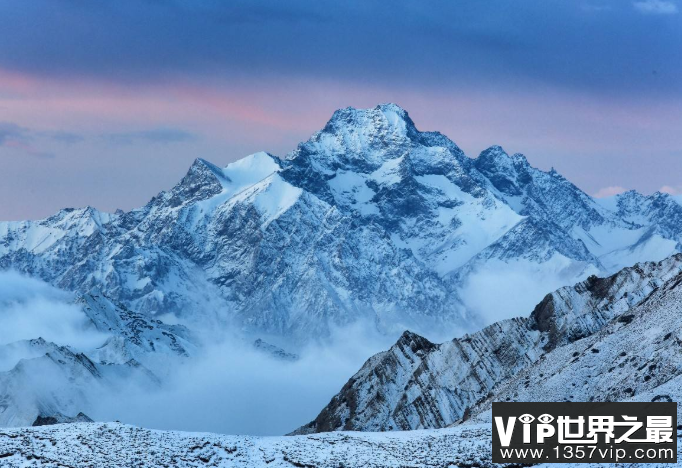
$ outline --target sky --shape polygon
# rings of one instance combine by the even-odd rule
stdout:
[[[440,130],[472,157],[493,144],[525,154],[533,165],[545,170],[553,167],[591,195],[605,196],[625,190],[682,192],[682,0],[513,0],[318,1],[121,0],[101,3],[87,0],[0,0],[0,220],[41,219],[64,207],[92,206],[107,211],[136,208],[180,180],[195,157],[202,157],[222,166],[260,149],[282,156],[323,126],[336,108],[372,106],[393,101],[407,110],[420,130]]]

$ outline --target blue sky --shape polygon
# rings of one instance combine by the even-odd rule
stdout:
[[[180,179],[193,159],[200,156],[222,165],[260,149],[283,155],[322,126],[337,107],[371,107],[382,102],[395,102],[406,108],[420,129],[443,131],[472,157],[493,143],[526,155],[531,163],[544,169],[554,167],[592,195],[633,188],[649,193],[659,189],[682,190],[682,25],[681,0],[651,0],[399,1],[176,1],[0,0],[0,168],[0,220],[46,217],[60,207],[91,205],[106,210],[135,208]]]

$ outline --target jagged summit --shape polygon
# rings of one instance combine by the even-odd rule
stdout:
[[[223,169],[208,161],[202,158],[196,158],[191,166],[188,171],[188,175],[192,173],[204,173],[209,172],[215,176],[220,179],[226,179],[229,181],[224,172]]]
[[[215,179],[219,181],[224,185],[243,183],[243,178],[246,177],[252,179],[256,178],[260,180],[281,169],[279,158],[266,152],[261,151],[247,156],[231,163],[222,168],[202,158],[195,159],[180,184],[191,184],[208,179]]]
[[[509,167],[513,165],[529,165],[526,157],[521,153],[515,153],[511,155],[506,152],[502,146],[498,145],[493,145],[481,152],[476,160],[479,164],[484,165],[496,164]]]
[[[177,206],[185,202],[185,200],[197,200],[209,198],[216,195],[222,191],[223,184],[231,181],[225,175],[222,169],[211,163],[198,157],[193,163],[184,177],[180,182],[171,192],[174,196],[171,202]]]
[[[363,127],[371,131],[383,134],[390,134],[406,136],[410,134],[416,134],[417,130],[414,123],[406,110],[395,104],[389,103],[382,104],[370,109],[361,109],[349,107],[335,111],[330,119],[322,131],[330,133],[338,133],[349,127]]]
[[[474,162],[475,167],[489,179],[495,188],[508,195],[517,196],[521,195],[523,190],[523,186],[531,182],[532,177],[529,172],[530,166],[523,155],[517,154],[511,156],[500,146],[495,145],[483,151]]]
[[[371,172],[380,168],[385,162],[404,156],[422,148],[441,148],[452,157],[463,160],[464,153],[451,141],[437,132],[420,132],[405,110],[394,104],[383,104],[370,109],[358,109],[350,107],[336,111],[323,129],[317,132],[307,141],[300,144],[297,149],[288,155],[286,159],[291,161],[291,166],[314,165],[318,166],[325,172],[342,168]]]
[[[406,111],[393,104],[386,104],[370,109],[358,109],[350,107],[336,111],[323,129],[317,132],[307,141],[299,145],[297,149],[288,155],[289,165],[294,168],[314,166],[321,175],[340,168],[345,168],[367,172],[376,171],[385,161],[399,157],[411,147],[419,143],[420,135]]]
[[[419,354],[431,351],[436,345],[420,335],[410,331],[406,330],[397,341],[395,346],[409,348],[411,352]]]

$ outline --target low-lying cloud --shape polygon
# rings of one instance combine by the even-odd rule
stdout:
[[[276,358],[254,348],[251,343],[235,338],[208,347],[202,356],[180,363],[156,393],[132,385],[123,399],[120,394],[101,401],[91,416],[96,419],[107,420],[117,419],[132,424],[160,429],[219,432],[228,434],[279,435],[287,433],[312,420],[370,356],[389,347],[395,339],[366,331],[373,328],[359,325],[337,331],[330,343],[312,345],[300,351],[300,359],[292,362]]]
[[[618,186],[610,186],[599,189],[593,196],[596,198],[606,198],[623,193],[628,190],[624,187]]]
[[[576,279],[585,279],[591,274],[597,274],[597,270],[589,267],[582,271],[583,265],[572,265],[559,255],[555,255],[544,264],[537,264],[524,260],[509,262],[492,260],[472,273],[460,289],[461,297],[466,298],[465,305],[473,314],[480,317],[485,325],[513,317],[527,317],[548,292],[575,283]],[[530,278],[542,278],[541,282]]]
[[[100,386],[78,381],[70,383],[51,376],[31,374],[25,393],[48,398],[58,385],[60,394],[73,401],[65,411],[83,411],[95,420],[104,421],[115,420],[151,428],[258,435],[281,435],[311,421],[370,356],[391,346],[397,337],[378,333],[373,323],[358,323],[352,326],[334,331],[329,341],[285,350],[295,352],[301,357],[294,361],[284,360],[253,346],[253,337],[247,339],[223,324],[224,329],[210,334],[199,331],[202,345],[197,355],[187,358],[155,354],[146,364],[162,380],[158,388],[151,388],[145,373],[124,373],[122,378],[107,377]],[[14,272],[0,272],[0,372],[10,370],[21,359],[39,358],[44,351],[27,347],[2,346],[11,343],[40,337],[60,345],[66,345],[87,355],[103,344],[107,336],[96,331],[80,307],[72,302],[73,296],[42,282]]]
[[[682,186],[676,185],[663,185],[659,190],[659,192],[664,193],[675,196],[678,195],[682,194]]]
[[[28,339],[42,338],[60,345],[68,345],[79,350],[91,349],[102,344],[107,336],[95,330],[89,319],[79,307],[71,302],[72,296],[41,281],[26,277],[17,272],[0,272],[0,345]]]

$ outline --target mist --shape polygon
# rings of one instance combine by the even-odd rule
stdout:
[[[17,341],[42,338],[60,345],[68,345],[75,349],[82,351],[101,345],[106,339],[108,335],[98,332],[80,307],[72,303],[73,296],[38,280],[27,277],[12,271],[0,272],[0,346]]]
[[[178,365],[174,372],[158,391],[152,392],[132,386],[125,391],[125,398],[117,394],[99,403],[91,416],[99,420],[116,420],[151,428],[256,435],[282,435],[310,422],[370,356],[391,346],[396,339],[371,331],[374,327],[357,324],[352,327],[336,330],[328,343],[310,345],[301,350],[297,361],[286,361],[254,348],[251,343],[236,337],[218,344],[209,345],[200,356]]]
[[[28,405],[31,398],[50,402],[55,391],[71,402],[68,409],[74,412],[83,411],[96,421],[118,421],[150,428],[256,435],[279,435],[287,433],[312,420],[369,357],[390,347],[400,333],[379,333],[374,323],[358,322],[351,326],[333,330],[330,339],[294,348],[278,342],[285,351],[294,352],[299,356],[297,360],[285,360],[253,345],[254,337],[246,337],[224,322],[221,329],[210,314],[204,317],[204,331],[195,322],[193,330],[198,346],[198,352],[189,358],[156,353],[144,360],[149,369],[161,379],[159,386],[151,386],[145,373],[108,374],[107,380],[98,383],[89,378],[72,382],[61,372],[39,360],[45,351],[41,348],[11,343],[38,338],[93,356],[109,336],[99,332],[74,300],[74,295],[15,272],[0,272],[0,379],[22,359],[27,360],[31,368],[49,369],[21,376],[28,388],[21,403]],[[173,322],[178,319],[164,315],[164,321]]]
[[[486,326],[498,321],[516,317],[527,317],[547,293],[582,280],[590,275],[599,273],[596,268],[586,265],[573,266],[563,257],[557,255],[544,264],[538,265],[522,260],[512,262],[492,261],[476,270],[460,288],[460,294],[468,310],[483,321]],[[542,281],[533,280],[542,277]]]

